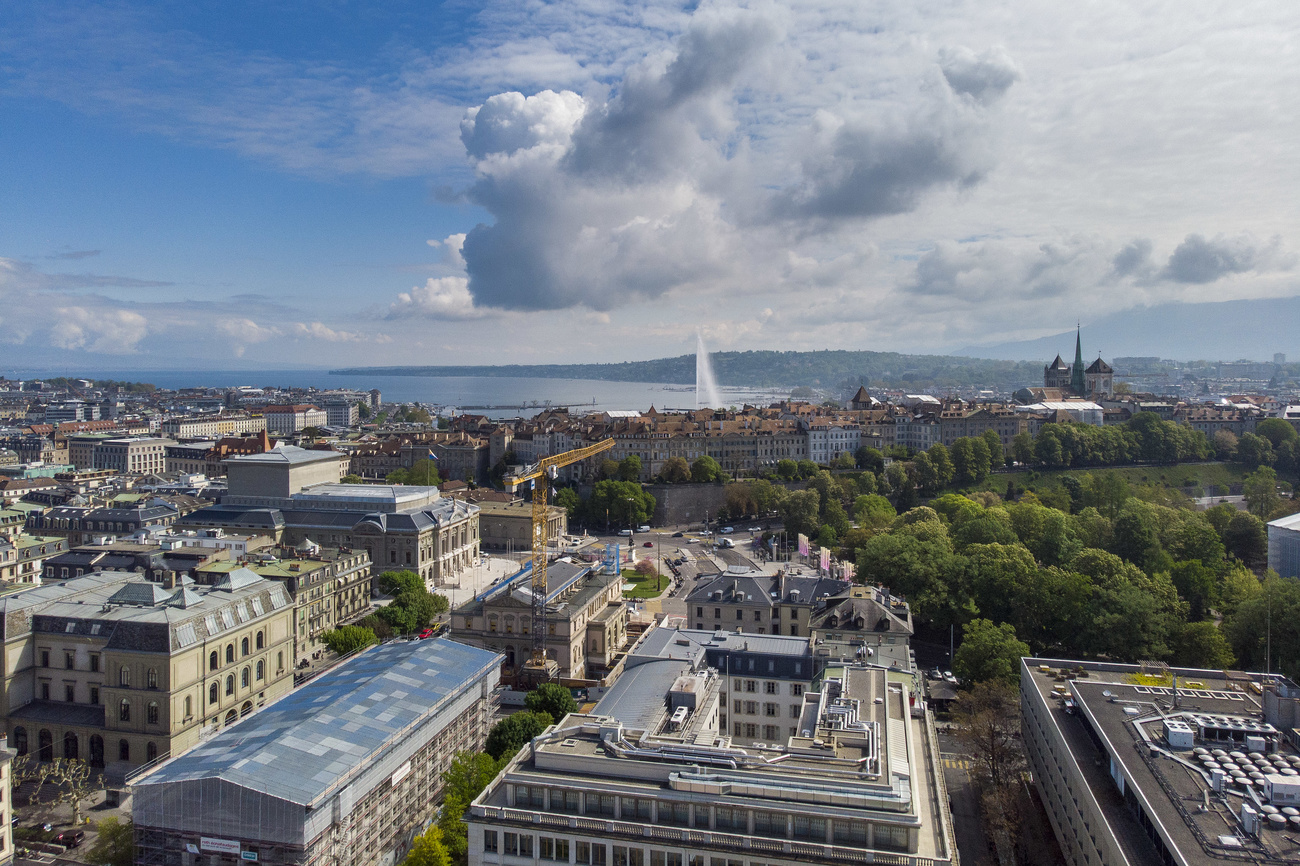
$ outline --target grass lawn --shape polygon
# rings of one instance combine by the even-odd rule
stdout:
[[[633,588],[625,590],[623,594],[625,598],[634,598],[639,599],[654,598],[658,596],[671,585],[671,578],[667,576],[653,577],[646,577],[631,569],[623,569],[622,574],[624,584],[634,584]]]
[[[1005,492],[1009,480],[1014,480],[1018,490],[1052,491],[1060,488],[1062,477],[1069,475],[1078,477],[1088,473],[1116,472],[1126,478],[1131,485],[1153,485],[1179,491],[1190,497],[1220,495],[1219,487],[1225,494],[1231,489],[1239,492],[1243,477],[1250,471],[1240,464],[1214,462],[1168,465],[1152,465],[1105,467],[1084,467],[1048,470],[1029,470],[992,474],[979,484],[968,487],[962,490],[990,490],[1000,494]]]

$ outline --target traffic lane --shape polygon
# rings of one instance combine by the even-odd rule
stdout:
[[[937,731],[936,738],[939,747],[942,767],[953,820],[957,846],[962,863],[979,864],[990,862],[990,853],[989,841],[985,833],[978,806],[978,796],[971,781],[969,771],[971,758],[962,751],[957,737]]]

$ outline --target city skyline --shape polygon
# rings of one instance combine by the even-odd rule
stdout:
[[[993,13],[969,3],[937,13],[860,4],[535,5],[330,7],[305,16],[255,4],[168,9],[128,3],[61,9],[20,3],[0,26],[0,102],[9,120],[0,131],[0,293],[6,343],[25,364],[96,369],[591,362],[666,357],[690,352],[699,330],[711,350],[842,348],[947,353],[1056,335],[1067,324],[1175,302],[1271,301],[1238,307],[1242,317],[1295,297],[1296,164],[1286,157],[1298,123],[1284,96],[1296,72],[1296,17],[1277,5],[1209,3],[1188,7],[1100,5],[1052,15],[1025,5]],[[1222,341],[1221,358],[1298,350],[1245,333]],[[1194,342],[1210,315],[1176,324]],[[1133,351],[1099,342],[1107,356]]]

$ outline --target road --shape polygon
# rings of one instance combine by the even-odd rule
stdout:
[[[963,866],[977,866],[993,862],[987,839],[980,820],[976,796],[970,781],[968,770],[970,765],[969,758],[963,754],[955,737],[940,731],[937,736],[941,759],[941,765],[951,805],[957,846]]]

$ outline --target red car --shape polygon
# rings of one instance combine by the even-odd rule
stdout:
[[[419,635],[419,639],[427,639],[433,637],[435,633],[435,629],[429,628],[422,631]]]
[[[644,542],[642,546],[646,548],[650,548],[654,547],[653,542],[647,541],[648,542]]]

